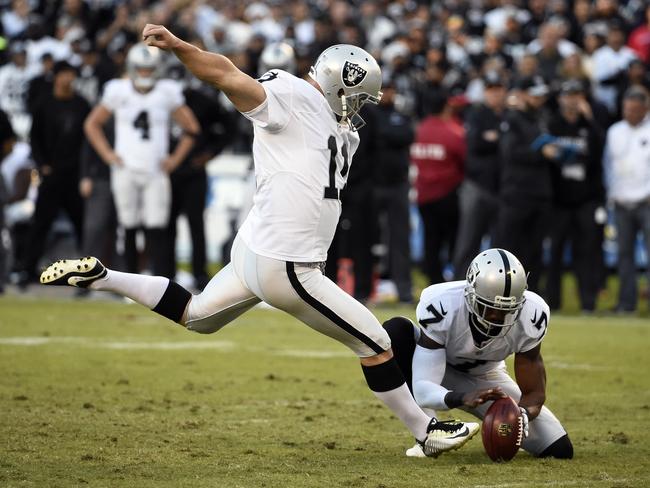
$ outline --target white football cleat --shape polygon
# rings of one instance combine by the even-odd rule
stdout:
[[[422,451],[427,457],[436,457],[442,453],[448,451],[458,449],[470,440],[479,430],[479,424],[472,422],[463,422],[455,420],[439,421],[433,417],[427,429],[427,436],[423,442],[418,441]]]
[[[105,277],[107,273],[105,266],[95,257],[85,257],[80,259],[66,259],[57,261],[50,265],[40,274],[40,283],[44,285],[62,286],[68,285],[83,288],[87,288],[90,284],[98,279]]]

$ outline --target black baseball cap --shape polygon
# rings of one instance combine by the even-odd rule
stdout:
[[[71,64],[67,61],[63,60],[59,60],[61,61],[57,61],[54,65],[53,70],[54,75],[56,75],[64,71],[72,71],[76,74],[78,74],[78,71],[76,67]]]
[[[570,79],[563,82],[560,89],[560,94],[568,94],[583,93],[585,92],[585,88],[583,84],[580,80],[574,79]]]
[[[632,86],[626,91],[624,95],[624,99],[632,99],[640,101],[647,102],[648,100],[648,92],[643,88],[639,86]]]
[[[9,51],[12,55],[19,54],[25,54],[27,50],[26,44],[24,42],[20,41],[14,41],[10,43],[9,47]]]
[[[546,96],[549,92],[549,88],[541,77],[535,76],[537,77],[529,77],[521,79],[516,85],[517,88],[523,91],[532,96]]]

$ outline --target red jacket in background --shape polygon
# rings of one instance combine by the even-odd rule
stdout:
[[[633,30],[628,39],[627,46],[634,50],[641,60],[647,65],[650,60],[650,30],[648,25],[642,25]]]
[[[411,160],[417,167],[418,173],[415,185],[417,192],[417,204],[422,204],[443,198],[456,188],[462,182],[464,175],[464,166],[466,151],[465,131],[462,125],[454,119],[435,116],[429,116],[422,121],[417,128],[415,140],[410,149]]]

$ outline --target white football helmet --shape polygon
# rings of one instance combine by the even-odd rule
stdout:
[[[137,43],[129,50],[126,61],[127,72],[135,87],[139,90],[148,90],[152,89],[158,79],[160,78],[162,69],[162,57],[161,50],[157,48],[149,46],[143,43]],[[148,69],[153,70],[150,76],[143,76],[138,73],[138,69]]]
[[[296,61],[293,47],[285,42],[277,42],[268,44],[261,53],[258,72],[260,76],[272,69],[280,69],[295,75],[296,71]]]
[[[517,320],[525,301],[524,292],[527,288],[527,276],[525,270],[519,261],[512,253],[503,249],[493,248],[482,252],[473,259],[467,271],[465,293],[466,304],[472,317],[470,317],[470,325],[475,326],[485,339],[481,343],[480,348],[484,347],[494,339],[505,336]]]
[[[382,77],[380,67],[374,58],[367,52],[359,47],[347,44],[340,44],[331,47],[322,52],[310,70],[309,74],[319,85],[322,90],[329,105],[335,114],[341,117],[342,121],[347,121],[353,130],[360,128],[364,123],[363,119],[358,115],[361,108],[366,102],[377,104],[381,97],[381,87]]]

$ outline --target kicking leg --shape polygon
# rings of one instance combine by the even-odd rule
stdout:
[[[110,291],[130,298],[157,313],[194,331],[202,333],[213,333],[258,303],[260,299],[244,286],[235,274],[232,265],[227,266],[214,276],[204,291],[195,296],[176,283],[164,277],[125,273],[107,269],[96,258],[90,257],[73,260],[62,260],[52,264],[41,274],[41,283],[48,285],[69,285],[104,291]]]
[[[360,358],[362,368],[367,384],[376,397],[386,405],[407,427],[423,446],[426,455],[436,456],[442,452],[460,447],[478,431],[478,424],[466,424],[454,422],[439,422],[425,414],[416,403],[408,388],[403,375],[390,348],[390,338],[370,311],[324,276],[318,268],[256,256],[256,267],[244,271],[244,279],[266,302],[291,314],[312,328],[339,341],[354,351]]]

